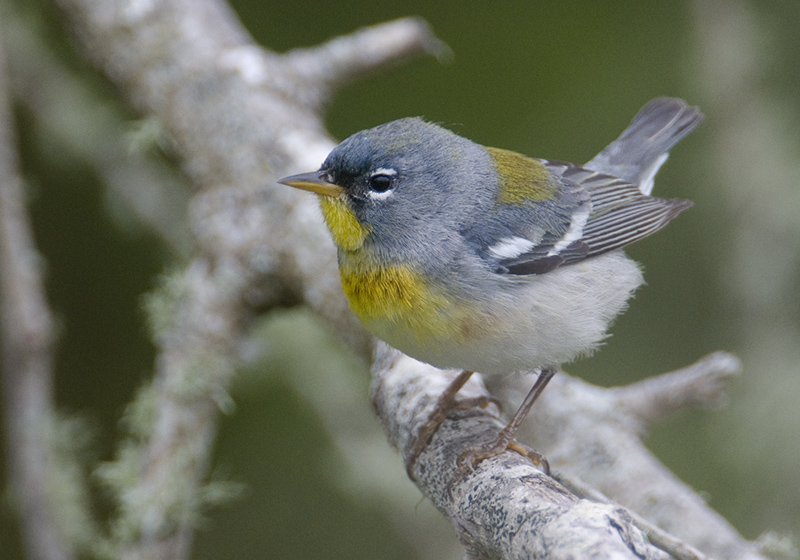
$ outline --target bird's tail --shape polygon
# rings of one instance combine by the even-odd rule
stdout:
[[[698,108],[690,106],[680,98],[655,98],[645,105],[634,118],[628,128],[613,142],[584,166],[588,169],[620,178],[632,184],[638,185],[642,194],[649,195],[652,190],[655,175],[668,156],[668,150],[688,134],[702,121],[703,117]]]

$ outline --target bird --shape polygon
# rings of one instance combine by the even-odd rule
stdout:
[[[644,280],[639,265],[623,253],[623,248],[658,231],[692,205],[692,201],[651,196],[655,176],[673,146],[693,130],[704,118],[698,109],[677,98],[659,97],[647,103],[617,139],[584,165],[530,157],[508,150],[483,146],[420,117],[404,118],[358,132],[336,145],[318,170],[284,177],[279,183],[318,194],[323,218],[336,246],[342,287],[353,312],[373,335],[413,358],[440,368],[461,371],[439,398],[433,412],[413,439],[405,463],[412,479],[413,466],[449,412],[458,406],[456,395],[474,372],[491,375],[538,372],[537,379],[513,418],[490,444],[465,450],[458,463],[469,467],[509,449],[522,453],[549,473],[546,457],[514,440],[515,433],[545,386],[562,365],[591,354],[606,339],[609,326]]]

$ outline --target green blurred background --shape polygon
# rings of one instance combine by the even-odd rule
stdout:
[[[647,100],[664,95],[682,97],[704,109],[707,121],[673,151],[655,186],[658,196],[692,198],[696,206],[662,232],[628,250],[645,268],[647,281],[599,354],[566,369],[600,385],[620,384],[683,366],[716,349],[730,350],[745,359],[744,375],[732,384],[728,406],[719,411],[684,411],[652,430],[647,444],[679,477],[697,489],[749,539],[771,529],[790,532],[800,528],[800,374],[798,370],[800,194],[800,3],[793,1],[730,2],[746,14],[742,24],[753,36],[710,20],[715,10],[727,11],[726,2],[667,2],[651,0],[548,2],[383,1],[270,3],[237,0],[233,6],[259,43],[280,52],[317,43],[367,25],[407,15],[422,15],[455,53],[449,64],[423,58],[348,85],[329,107],[327,123],[335,138],[402,116],[423,115],[481,143],[547,158],[585,162],[618,134]],[[368,411],[367,366],[346,356],[332,335],[303,312],[284,312],[265,321],[254,338],[267,348],[232,388],[237,411],[223,419],[213,476],[243,483],[246,491],[231,505],[209,511],[197,539],[194,558],[414,558],[417,553],[395,531],[387,509],[341,480],[344,462],[329,437],[317,410],[297,387],[297,375],[323,385],[334,369],[363,395],[362,407]],[[145,325],[142,298],[178,260],[154,236],[118,214],[92,167],[19,103],[17,114],[24,170],[29,186],[36,239],[46,262],[48,295],[61,325],[57,362],[57,398],[61,410],[84,418],[93,438],[86,454],[89,462],[111,458],[121,413],[137,387],[151,375],[154,353]],[[47,36],[48,44],[125,120],[137,119],[72,49],[57,12],[47,3],[5,1]],[[14,519],[6,502],[0,513],[0,559],[21,557]],[[365,415],[366,431],[378,432],[377,422]],[[752,60],[736,55],[743,41]],[[731,175],[744,184],[738,191],[729,185]],[[97,498],[101,517],[108,504]],[[763,128],[746,127],[750,117]]]

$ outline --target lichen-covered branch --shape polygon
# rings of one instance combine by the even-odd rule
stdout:
[[[562,501],[565,490],[547,479],[525,460],[511,451],[483,463],[459,481],[455,461],[465,447],[491,441],[504,423],[494,406],[470,409],[453,415],[443,425],[413,469],[420,488],[453,523],[462,541],[476,558],[516,558],[519,550],[545,558],[539,547],[552,538],[547,550],[548,558],[587,557],[589,550],[603,550],[598,557],[658,557],[667,553],[677,558],[705,558],[704,553],[718,558],[763,559],[757,546],[742,539],[735,530],[653,457],[641,444],[642,426],[631,412],[618,404],[629,388],[607,390],[561,374],[554,379],[556,390],[549,389],[533,413],[528,436],[549,458],[558,478],[575,494],[594,502]],[[373,401],[393,445],[403,452],[453,375],[424,365],[380,344],[373,368]],[[738,361],[728,354],[716,353],[689,367],[648,381],[678,395],[704,378],[718,388],[717,381],[738,371]],[[464,400],[489,395],[477,379],[458,393]],[[634,383],[631,398],[662,400],[661,392],[644,391]],[[625,512],[598,492],[597,488],[638,513]],[[646,535],[647,547],[631,539],[630,535]],[[719,399],[718,390],[705,393],[709,403]],[[551,524],[553,518],[570,517],[570,524]],[[565,509],[578,508],[580,520],[571,518]]]
[[[299,94],[311,85],[301,80],[293,80],[293,56],[284,60],[254,46],[228,6],[222,2],[177,0],[138,4],[67,1],[60,2],[93,59],[117,83],[140,112],[157,117],[173,143],[196,190],[189,204],[189,223],[198,245],[198,255],[185,270],[168,278],[147,305],[159,351],[153,388],[142,391],[129,417],[130,439],[122,446],[116,461],[101,468],[102,477],[115,489],[121,512],[114,526],[115,552],[126,558],[183,558],[189,554],[193,527],[202,505],[201,495],[210,493],[203,487],[219,408],[228,403],[227,390],[239,360],[238,346],[243,340],[248,317],[257,310],[306,300],[362,352],[367,352],[371,343],[348,310],[339,286],[333,248],[317,217],[314,202],[275,184],[275,179],[300,165],[316,165],[331,146],[318,115],[303,105]],[[377,67],[425,49],[408,47],[399,39],[394,52],[361,64],[362,69]],[[347,40],[338,40],[329,49],[346,52]],[[408,43],[419,43],[422,33],[410,33]],[[390,28],[410,27],[401,21]]]
[[[721,351],[709,355],[691,365],[677,371],[648,378],[624,387],[612,388],[608,395],[616,400],[616,409],[621,413],[638,422],[645,428],[671,413],[692,406],[703,406],[708,407],[718,405],[725,397],[725,388],[732,377],[739,374],[742,368],[740,360],[732,355]]]
[[[720,400],[726,379],[740,372],[739,360],[729,354],[718,351],[683,369],[651,378],[622,388],[604,389],[565,375],[557,376],[553,381],[556,391],[548,391],[537,405],[526,428],[525,436],[537,448],[545,450],[553,468],[567,476],[579,480],[709,555],[721,558],[762,558],[756,545],[745,540],[691,488],[681,481],[650,454],[641,441],[648,422],[679,405],[712,405]],[[519,397],[508,395],[512,402]]]
[[[470,558],[479,559],[499,558],[510,559],[546,558],[550,559],[589,558],[668,558],[667,554],[646,542],[641,531],[632,523],[629,515],[621,508],[577,498],[518,454],[507,452],[478,464],[474,471],[461,476],[457,468],[457,459],[466,447],[491,442],[503,425],[495,406],[491,405],[486,409],[470,409],[444,422],[413,468],[419,488],[452,522]],[[373,370],[373,403],[392,444],[405,454],[409,441],[431,413],[440,393],[452,379],[451,375],[409,358],[381,343],[377,347]],[[468,383],[459,394],[464,399],[489,395],[477,379]]]
[[[331,98],[331,92],[338,87],[378,68],[398,62],[419,54],[433,54],[444,60],[451,55],[449,47],[434,36],[428,24],[420,18],[404,18],[363,29],[341,38],[337,38],[317,47],[294,50],[286,54],[283,60],[295,75],[295,85],[301,84],[303,98],[316,97],[316,102],[308,104],[311,109],[322,107]]]
[[[156,234],[177,255],[187,258],[192,242],[185,219],[187,195],[183,183],[165,163],[149,156],[148,144],[157,139],[158,129],[156,119],[144,121],[137,132],[109,107],[109,103],[64,65],[47,46],[46,38],[35,25],[31,24],[7,7],[3,12],[2,25],[7,41],[10,80],[15,99],[27,109],[47,137],[70,147],[75,156],[88,162],[106,185],[109,198],[119,217],[127,218],[126,224],[131,223],[131,216]]]

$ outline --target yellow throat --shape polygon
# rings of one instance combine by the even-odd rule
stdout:
[[[344,199],[340,197],[332,197],[324,195],[319,195],[320,204],[324,219],[332,234],[334,242],[340,250],[349,251],[355,251],[361,248],[371,229],[368,225],[361,224],[347,205]]]
[[[323,215],[339,251],[339,269],[343,290],[353,311],[366,326],[376,334],[389,338],[392,331],[411,333],[418,343],[438,337],[458,336],[460,321],[456,318],[465,315],[458,305],[453,303],[438,290],[434,290],[418,271],[408,264],[381,264],[364,247],[364,242],[372,230],[370,226],[360,223],[343,199],[320,195],[320,202]]]

